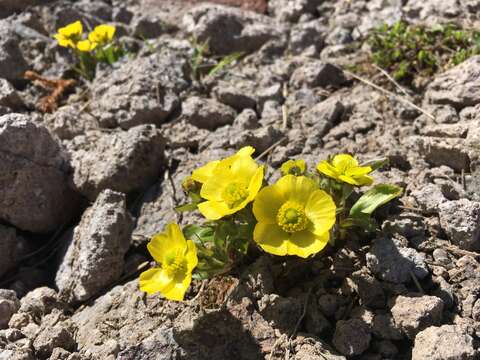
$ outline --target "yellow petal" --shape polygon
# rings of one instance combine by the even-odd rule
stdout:
[[[264,172],[264,166],[262,166],[258,168],[257,169],[251,178],[248,187],[248,202],[252,201],[257,195],[263,184]]]
[[[336,219],[336,207],[332,197],[322,190],[315,190],[310,196],[306,204],[305,209],[305,213],[308,219],[312,222],[313,226],[314,233],[318,235],[327,232],[332,228],[335,223]]]
[[[349,184],[354,185],[360,185],[360,183],[354,178],[349,176],[343,175],[339,175],[338,179]]]
[[[271,254],[281,256],[287,255],[287,248],[288,234],[281,229],[278,225],[274,224],[269,224],[258,222],[255,227],[253,237],[254,241],[265,251]]]
[[[197,252],[194,242],[191,240],[187,240],[187,248],[186,252],[185,257],[187,261],[187,273],[191,273],[194,268],[198,265],[198,261]]]
[[[191,274],[189,274],[185,276],[186,277],[176,279],[172,286],[162,291],[162,295],[166,298],[170,300],[177,301],[183,301],[184,299],[185,294],[187,290],[190,285],[192,279]]]
[[[249,156],[238,156],[235,160],[231,165],[231,175],[241,181],[248,183],[259,167],[255,161]]]
[[[209,220],[217,220],[234,212],[223,202],[215,201],[206,201],[199,204],[198,207],[199,211],[203,216]]]
[[[257,195],[254,201],[253,206],[253,211],[254,215],[258,222],[261,222],[269,224],[276,224],[276,216],[280,208],[285,201],[282,195],[278,193],[276,186],[272,185],[263,188]]]
[[[81,22],[80,21],[76,21],[76,22],[69,24],[66,26],[58,29],[58,33],[63,35],[67,37],[80,36],[83,32],[83,27]]]
[[[356,167],[348,169],[347,170],[345,173],[345,175],[350,176],[361,176],[366,175],[371,172],[372,172],[372,168],[368,166],[362,167],[358,166],[360,167]]]
[[[373,179],[372,177],[365,175],[357,178],[356,179],[360,186],[361,185],[367,185],[367,186],[372,184],[374,180]]]
[[[350,155],[348,154],[339,154],[333,157],[332,164],[340,173],[345,173],[346,170],[353,167],[357,167],[359,165],[358,164],[357,160]]]
[[[236,154],[238,156],[251,156],[255,151],[255,149],[251,146],[244,146],[246,147],[242,147]]]
[[[93,50],[95,48],[94,43],[93,43],[88,40],[82,40],[77,43],[77,49],[83,52],[89,52]]]
[[[327,161],[323,161],[318,164],[317,165],[317,170],[321,173],[329,177],[337,179],[339,174],[338,171]]]
[[[303,230],[303,231],[292,233],[290,237],[290,241],[288,243],[288,255],[295,255],[304,258],[306,258],[321,251],[327,244],[329,239],[329,232],[325,233],[320,236],[314,234],[307,230]]]
[[[187,245],[185,239],[181,230],[177,224],[170,223],[166,227],[164,232],[154,235],[150,241],[147,245],[148,250],[156,262],[160,264],[164,262],[164,257],[168,252],[174,248],[186,248]]]
[[[152,268],[140,274],[139,283],[140,290],[149,293],[147,294],[152,294],[157,292],[161,292],[170,286],[173,280],[172,278],[168,276],[167,272],[159,268]]]
[[[235,181],[235,179],[231,178],[230,173],[226,170],[220,171],[221,169],[216,170],[214,175],[209,178],[202,186],[200,192],[200,196],[206,200],[217,201],[222,201],[223,199],[222,195],[225,188],[229,183]]]
[[[200,183],[205,183],[212,175],[214,170],[220,162],[221,161],[217,160],[208,163],[202,167],[194,171],[193,172],[191,176],[192,179]]]
[[[300,204],[306,204],[310,196],[314,191],[318,190],[318,185],[311,179],[304,176],[299,176],[287,175],[290,177],[291,185],[290,192],[288,198],[288,200],[294,201]]]

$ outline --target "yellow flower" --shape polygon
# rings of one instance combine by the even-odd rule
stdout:
[[[77,49],[83,52],[89,52],[93,51],[96,47],[97,45],[96,43],[92,43],[90,40],[86,39],[87,40],[82,40],[77,43]]]
[[[179,226],[173,223],[166,225],[166,232],[155,235],[151,240],[147,246],[150,253],[156,262],[162,266],[159,268],[152,268],[142,273],[139,280],[140,290],[151,294],[159,292],[167,299],[179,301],[183,300],[185,293],[191,282],[193,269],[197,266],[198,261],[196,248],[192,240],[186,240]]]
[[[320,162],[317,166],[317,170],[321,173],[329,177],[355,186],[370,185],[373,183],[373,178],[367,175],[374,170],[369,166],[359,166],[358,161],[348,154],[340,154],[335,156],[331,162],[325,161]]]
[[[54,35],[54,37],[58,42],[60,46],[65,47],[70,47],[75,48],[78,41],[80,42],[83,31],[83,27],[81,21],[77,21],[57,30],[57,34]]]
[[[336,207],[332,198],[325,192],[319,189],[317,184],[313,180],[303,176],[286,175],[280,179],[273,185],[263,188],[257,196],[253,204],[253,212],[258,222],[255,227],[253,237],[255,242],[264,250],[269,253],[282,256],[287,255],[295,255],[305,258],[322,250],[329,241],[330,231],[336,221]]]
[[[305,160],[301,159],[297,160],[289,160],[285,162],[281,165],[281,172],[283,176],[290,174],[293,175],[299,176],[305,174],[306,168]]]
[[[202,184],[200,195],[205,201],[199,204],[198,208],[201,214],[210,220],[217,220],[225,216],[230,215],[242,209],[255,198],[263,183],[263,167],[258,166],[251,156],[255,150],[251,147],[244,147],[235,154],[225,159],[211,162],[192,173],[192,179]]]
[[[115,26],[107,25],[108,24],[103,24],[95,27],[93,31],[88,35],[88,39],[93,43],[99,44],[103,45],[111,41],[112,41],[113,38],[116,30]]]

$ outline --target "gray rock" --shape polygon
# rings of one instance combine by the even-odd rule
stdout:
[[[161,18],[153,14],[149,14],[147,13],[135,18],[132,22],[131,26],[133,30],[133,36],[143,39],[153,39],[158,37],[165,33],[168,29],[166,25]]]
[[[415,190],[411,192],[421,210],[426,214],[437,214],[439,210],[439,206],[447,200],[444,196],[439,186],[435,184],[426,184]]]
[[[74,350],[76,344],[73,336],[68,329],[60,325],[56,325],[56,326],[44,328],[35,339],[33,343],[33,347],[35,348],[36,355],[41,359],[45,359],[49,357],[52,353],[53,349],[58,347],[67,350]]]
[[[290,33],[289,51],[294,55],[298,55],[302,54],[312,56],[320,53],[323,48],[326,35],[328,30],[321,22],[317,20],[298,24],[297,26],[293,27]]]
[[[94,131],[90,132],[85,135],[75,137],[67,146],[72,158],[72,162],[74,170],[73,177],[73,184],[78,191],[93,201],[102,190],[109,189],[126,193],[143,189],[154,182],[159,176],[164,160],[164,140],[159,130],[151,125],[142,125],[130,129],[126,132],[122,131],[109,133]]]
[[[466,332],[464,328],[454,325],[444,325],[439,327],[430,327],[417,334],[412,353],[412,360],[422,360],[426,359],[433,360],[472,360],[477,359],[480,354],[472,336]]]
[[[249,53],[258,50],[266,43],[271,40],[278,40],[283,36],[284,30],[282,26],[276,23],[269,17],[246,11],[236,8],[219,5],[207,4],[202,4],[191,9],[184,15],[183,24],[187,32],[194,37],[201,43],[208,40],[209,42],[209,49],[213,54],[220,55],[226,55],[235,52],[242,52]]]
[[[419,279],[425,278],[429,273],[423,253],[419,253],[414,249],[400,246],[398,242],[394,239],[389,237],[375,239],[366,257],[368,269],[382,280],[397,283],[405,283],[411,281],[411,271]]]
[[[15,265],[17,258],[17,240],[16,229],[2,225],[0,225],[0,277],[2,276]]]
[[[271,125],[267,125],[253,130],[247,130],[237,134],[233,133],[230,140],[230,145],[235,148],[239,148],[245,146],[253,146],[256,150],[258,154],[260,154],[282,138],[283,132],[277,128]]]
[[[236,114],[234,110],[228,106],[216,101],[212,99],[203,99],[197,96],[186,99],[182,105],[182,116],[190,123],[199,128],[213,130],[224,125],[232,124],[235,118]]]
[[[345,83],[346,79],[341,69],[334,65],[317,60],[308,62],[294,71],[290,80],[290,85],[295,88],[306,87],[338,87]]]
[[[21,300],[21,305],[19,311],[21,313],[30,314],[32,317],[39,318],[51,313],[55,309],[63,309],[64,305],[62,301],[59,300],[57,292],[53,289],[46,287],[40,287],[31,291],[24,296]]]
[[[368,349],[371,339],[371,331],[368,325],[363,321],[359,319],[352,319],[348,320],[341,320],[337,322],[335,332],[333,338],[333,344],[338,351],[344,355],[349,356],[360,355]]]
[[[394,304],[391,310],[392,316],[397,327],[411,339],[414,339],[417,333],[427,328],[427,327],[440,324],[442,320],[444,304],[440,298],[433,296],[424,295],[416,297],[398,296],[395,300]]]
[[[49,114],[45,114],[43,124],[54,134],[62,140],[69,140],[79,135],[83,134],[88,130],[98,128],[97,121],[92,116],[85,113],[86,112],[81,112],[80,106],[74,104],[62,106],[53,113]]]
[[[377,337],[381,339],[396,340],[402,340],[403,336],[402,332],[397,328],[391,315],[392,314],[385,314],[379,313],[381,314],[376,314],[373,320],[372,329],[373,334]]]
[[[221,80],[213,90],[214,93],[217,100],[233,108],[238,111],[241,111],[245,109],[255,109],[257,101],[255,96],[252,91],[257,85],[253,82],[238,81],[240,82],[233,84]]]
[[[186,73],[187,67],[186,55],[180,51],[170,49],[167,44],[160,44],[158,51],[146,57],[138,57],[122,64],[113,71],[109,71],[97,76],[92,87],[94,91],[92,104],[93,114],[98,118],[101,125],[107,127],[119,126],[126,129],[142,124],[152,123],[158,125],[166,121],[169,115],[180,106],[180,102],[178,94],[187,87]]]
[[[458,172],[470,170],[470,164],[471,160],[468,152],[466,140],[459,138],[440,138],[432,137],[414,136],[410,138],[415,144],[420,154],[424,156],[426,162],[433,166],[439,166],[446,165]]]
[[[0,166],[2,173],[0,180],[0,219],[8,222],[23,230],[35,232],[48,232],[54,230],[71,219],[75,214],[78,197],[68,186],[69,163],[63,150],[45,127],[35,124],[27,115],[13,114],[8,114],[0,117]]]
[[[24,11],[27,7],[35,5],[45,4],[51,0],[4,0],[0,9],[0,19],[7,17],[17,12]]]
[[[480,103],[480,56],[473,56],[462,63],[436,77],[428,86],[425,96],[429,102],[437,104],[447,104],[460,109],[467,106],[472,106]]]
[[[124,256],[129,248],[133,226],[133,221],[126,208],[125,195],[109,190],[105,190],[98,197],[94,204],[83,214],[81,222],[75,229],[72,240],[63,258],[55,280],[56,285],[67,299],[71,302],[77,302],[86,300],[117,280],[122,273],[124,264]]]
[[[362,306],[373,308],[381,308],[385,307],[385,295],[380,282],[373,277],[363,272],[359,271],[352,274],[352,279],[355,284],[357,288],[357,292],[360,298]]]
[[[292,360],[316,360],[320,359],[325,360],[346,360],[346,357],[338,354],[327,344],[321,340],[310,336],[306,337],[300,335],[296,337],[294,343],[296,352]]]
[[[138,344],[130,346],[118,354],[117,360],[128,360],[132,359],[143,360],[153,359],[160,360],[173,360],[185,355],[181,348],[175,340],[172,328],[166,329],[168,328],[161,327],[150,336]]]
[[[259,126],[258,125],[258,117],[255,111],[251,109],[245,109],[236,117],[233,124],[232,128],[237,128],[243,130],[249,130],[254,129]]]
[[[24,73],[29,68],[19,48],[19,37],[12,31],[9,28],[5,23],[0,23],[0,78],[14,81],[21,79]],[[0,18],[1,14],[3,6],[2,2],[2,8],[0,8]]]
[[[24,105],[23,101],[18,94],[13,86],[5,79],[0,79],[0,106],[7,107],[14,111],[20,110]]]
[[[464,199],[443,202],[439,207],[439,216],[441,225],[451,242],[461,248],[467,250],[480,250],[480,203]]]
[[[13,314],[17,312],[20,307],[20,302],[17,297],[15,292],[11,290],[4,289],[0,289],[0,329],[6,329],[11,318]]]
[[[320,0],[270,0],[268,3],[268,7],[269,13],[277,18],[282,21],[287,21],[296,22],[302,15],[307,14],[314,14],[317,7],[323,2]]]

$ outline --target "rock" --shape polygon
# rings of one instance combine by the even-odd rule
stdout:
[[[270,0],[268,3],[268,7],[269,13],[276,17],[281,21],[287,21],[296,22],[302,15],[307,14],[315,14],[317,7],[321,4],[322,0]]]
[[[437,214],[439,210],[439,206],[447,200],[444,196],[439,186],[435,184],[425,184],[420,187],[412,192],[411,194],[415,199],[418,205],[423,212],[428,215]]]
[[[91,115],[81,112],[80,106],[74,104],[70,105],[66,105],[59,108],[53,113],[49,114],[45,114],[43,123],[50,131],[62,140],[69,140],[79,135],[85,134],[86,131],[98,128],[98,125],[95,119],[93,119]]]
[[[442,320],[444,304],[440,298],[433,296],[424,295],[416,297],[398,296],[395,300],[393,307],[391,309],[392,316],[397,327],[405,333],[410,339],[414,339],[416,334],[430,326],[440,324]]]
[[[363,321],[359,319],[352,319],[348,320],[341,320],[337,322],[335,332],[333,338],[333,344],[338,351],[344,355],[349,356],[360,355],[368,349],[371,339],[371,332],[369,326]]]
[[[447,104],[459,109],[468,106],[472,106],[480,103],[480,56],[473,56],[462,63],[443,73],[435,77],[434,81],[429,84],[425,96],[430,103],[439,104]]]
[[[328,317],[334,316],[339,306],[339,301],[338,296],[331,294],[323,294],[325,295],[321,295],[318,299],[318,305],[323,314]]]
[[[13,86],[5,79],[0,79],[0,106],[7,107],[14,111],[20,110],[24,105],[23,101],[18,94]]]
[[[16,229],[2,225],[0,225],[0,277],[2,276],[16,264],[17,256],[17,240]]]
[[[311,55],[318,55],[323,48],[326,35],[328,31],[326,27],[318,20],[314,20],[312,21],[298,24],[297,26],[293,27],[290,33],[290,39],[289,50],[294,55],[306,54]]]
[[[11,318],[13,314],[17,312],[20,307],[20,302],[17,297],[15,292],[11,290],[4,289],[0,289],[0,329],[6,329]]]
[[[124,264],[124,256],[129,248],[133,226],[133,221],[126,208],[125,195],[109,190],[104,190],[98,197],[94,204],[83,214],[81,222],[75,229],[72,240],[67,249],[56,276],[55,283],[63,295],[71,302],[77,302],[86,300],[93,296],[119,278],[122,273]]]
[[[445,165],[459,172],[464,171],[469,171],[471,161],[465,140],[458,138],[440,138],[432,137],[414,136],[409,139],[414,142],[419,152],[424,158],[426,162],[433,166],[440,166]]]
[[[0,219],[8,222],[23,230],[35,232],[49,232],[70,221],[76,212],[77,196],[68,186],[68,177],[70,165],[63,150],[45,127],[35,124],[28,116],[19,114],[9,114],[0,117],[0,166],[2,173],[0,180]]]
[[[480,353],[476,347],[473,337],[462,328],[455,325],[445,325],[438,327],[430,327],[418,333],[416,337],[412,353],[412,360],[422,360],[426,359],[433,360],[472,360],[477,359]]]
[[[186,55],[181,51],[169,49],[168,44],[159,44],[160,50],[146,57],[140,57],[123,63],[113,71],[106,72],[96,77],[92,89],[94,89],[91,107],[100,124],[105,127],[114,127],[119,126],[124,129],[147,123],[159,125],[167,120],[168,116],[180,106],[179,94],[187,87],[186,73],[187,69]]]
[[[105,189],[109,189],[125,193],[141,190],[154,182],[159,176],[164,160],[164,140],[158,129],[151,125],[141,125],[125,131],[106,133],[96,131],[74,138],[72,142],[68,144],[68,149],[71,154],[74,171],[73,176],[73,182],[76,189],[91,200],[94,201],[98,194]]]
[[[328,87],[339,87],[347,81],[341,69],[334,65],[317,60],[308,62],[294,71],[290,80],[290,85],[295,88],[308,87],[312,88],[317,87],[327,88]]]
[[[9,28],[5,23],[0,23],[0,78],[6,79],[11,81],[15,81],[21,79],[24,73],[29,68],[19,48],[19,37],[12,31]],[[3,9],[3,2],[0,10],[0,18],[2,17],[1,13]]]
[[[253,146],[258,154],[260,154],[266,150],[271,146],[282,138],[283,132],[277,128],[271,125],[267,125],[253,130],[246,130],[237,134],[238,133],[233,133],[229,142],[231,146],[235,148],[239,148],[245,146]]]
[[[236,114],[234,110],[228,106],[211,99],[204,99],[197,97],[191,97],[184,101],[182,108],[182,115],[188,122],[197,127],[203,129],[215,130],[217,128],[228,124],[232,124],[236,116]]]
[[[233,84],[224,81],[220,81],[217,85],[213,90],[214,94],[218,101],[229,106],[233,108],[237,111],[241,111],[245,109],[255,109],[257,101],[255,96],[252,91],[257,85],[253,82],[240,81]]]
[[[461,249],[477,251],[480,250],[480,203],[464,199],[443,202],[439,207],[439,216],[441,225],[451,242],[456,245]]]
[[[316,360],[320,359],[325,360],[347,360],[344,356],[338,354],[325,343],[322,340],[308,336],[309,337],[298,335],[294,341],[296,352],[292,360]]]
[[[374,308],[381,308],[385,307],[385,295],[380,282],[373,277],[360,271],[359,271],[352,274],[352,279],[356,286],[358,294],[360,298],[362,306]]]
[[[402,332],[397,328],[391,315],[387,314],[380,313],[376,314],[373,320],[372,330],[374,335],[380,339],[397,340],[402,340],[403,336]]]
[[[429,273],[425,260],[424,255],[411,248],[399,246],[398,241],[390,237],[375,239],[369,251],[366,256],[367,266],[374,274],[382,280],[397,283],[405,283],[411,281],[411,271],[419,279],[425,278]]]
[[[277,328],[288,330],[294,328],[298,319],[301,315],[304,301],[302,302],[300,298],[296,297],[295,298],[291,297],[288,298],[280,296],[276,294],[266,294],[258,301],[258,310],[263,317]]]
[[[53,349],[58,347],[69,351],[74,350],[76,344],[70,331],[60,325],[56,325],[56,326],[44,328],[35,339],[33,343],[37,356],[41,359],[45,359],[49,357],[52,353]]]
[[[238,128],[242,130],[249,130],[254,129],[259,126],[258,125],[258,117],[253,109],[245,109],[236,117],[233,124],[233,128]]]
[[[46,315],[51,313],[55,309],[60,309],[64,308],[63,302],[59,300],[57,292],[53,289],[46,287],[38,287],[25,295],[21,300],[21,305],[18,313],[22,313],[29,314],[36,318],[40,318]]]
[[[138,344],[130,346],[118,354],[117,360],[143,359],[172,360],[180,356],[185,356],[184,352],[175,340],[172,328],[166,329],[168,328],[161,327],[150,336]]]
[[[209,40],[209,50],[216,55],[226,55],[235,52],[251,53],[259,49],[266,43],[271,40],[278,40],[284,35],[284,29],[276,23],[269,17],[238,9],[220,5],[208,4],[201,4],[188,11],[184,16],[183,21],[183,25],[187,32],[194,37],[201,43]]]
[[[133,35],[143,40],[146,39],[152,39],[157,38],[169,30],[167,26],[160,17],[146,13],[148,14],[143,14],[133,20],[131,25],[133,30]]]
[[[42,4],[44,4],[52,0],[4,0],[0,9],[0,19],[5,18],[17,12],[24,11],[27,7]]]

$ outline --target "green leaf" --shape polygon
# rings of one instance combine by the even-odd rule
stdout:
[[[397,186],[389,184],[378,184],[361,196],[359,200],[352,206],[349,213],[351,217],[356,217],[361,216],[364,214],[370,214],[376,209],[380,206],[385,204],[395,198],[401,195],[403,191],[403,189]]]
[[[189,203],[181,205],[180,205],[174,208],[178,212],[186,212],[195,211],[197,208],[197,203]]]
[[[213,242],[215,232],[213,227],[209,226],[189,225],[184,227],[183,232],[186,239],[189,239],[202,246],[209,242]]]
[[[388,165],[389,161],[388,158],[382,158],[378,159],[374,159],[361,164],[361,166],[370,166],[372,169],[372,171],[376,170],[385,166]]]

